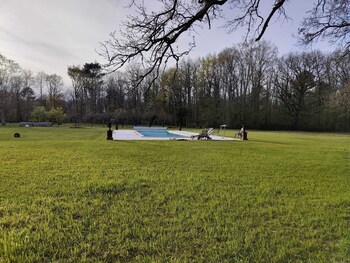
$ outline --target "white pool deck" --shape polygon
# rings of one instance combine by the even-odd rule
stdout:
[[[198,133],[183,131],[177,131],[169,130],[169,132],[179,135],[186,136],[183,138],[177,138],[155,137],[148,137],[144,136],[135,130],[114,130],[113,133],[113,140],[182,140],[197,141],[197,139],[191,139],[191,136],[196,135],[198,135]],[[221,136],[222,135],[210,135],[211,139],[217,141],[239,141],[239,139]]]

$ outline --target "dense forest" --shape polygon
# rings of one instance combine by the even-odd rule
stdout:
[[[118,125],[128,124],[135,125],[161,125],[185,127],[218,127],[221,123],[237,129],[242,121],[250,129],[275,129],[333,131],[350,131],[350,55],[337,51],[326,53],[318,51],[291,53],[280,56],[277,47],[265,41],[256,43],[244,43],[227,48],[219,53],[196,59],[181,59],[176,67],[169,67],[163,71],[150,74],[139,83],[139,76],[144,73],[142,67],[135,63],[120,71],[106,75],[102,66],[97,63],[87,63],[82,66],[69,66],[67,71],[72,83],[69,87],[64,87],[62,77],[55,74],[51,75],[41,72],[35,73],[23,69],[13,61],[0,55],[0,118],[3,125],[7,122],[42,121],[81,123],[107,123],[113,118]]]

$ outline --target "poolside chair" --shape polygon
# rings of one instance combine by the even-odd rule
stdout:
[[[198,140],[203,139],[209,140],[213,139],[209,136],[213,133],[214,129],[212,128],[208,128],[210,129],[204,129],[197,135],[195,135],[191,136],[191,139],[193,139],[197,138]]]

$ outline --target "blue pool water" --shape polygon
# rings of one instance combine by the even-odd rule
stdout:
[[[149,130],[145,131],[139,130],[138,132],[144,136],[147,137],[157,137],[174,138],[185,138],[185,136],[178,135],[173,133],[171,133],[165,130]]]

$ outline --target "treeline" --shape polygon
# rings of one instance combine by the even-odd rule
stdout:
[[[103,70],[98,63],[88,63],[82,66],[73,66],[68,68],[68,74],[72,81],[72,88],[63,93],[62,79],[58,75],[35,74],[21,70],[12,62],[1,57],[0,77],[0,110],[2,118],[11,122],[28,121],[35,106],[43,106],[48,110],[53,108],[62,107],[66,113],[66,121],[78,123],[104,123],[113,118],[118,124],[168,125],[186,127],[218,127],[221,123],[237,129],[242,121],[251,129],[280,129],[334,131],[350,131],[350,55],[337,51],[327,54],[319,51],[292,53],[280,57],[276,47],[266,42],[235,45],[215,55],[211,55],[195,60],[181,60],[177,68],[171,68],[161,73],[155,81],[156,73],[148,75],[139,83],[140,78],[144,73],[141,67],[137,64],[130,66],[123,71],[107,75],[103,74]]]
[[[66,106],[66,102],[64,98],[62,77],[55,74],[50,75],[42,72],[35,74],[31,71],[22,69],[18,64],[11,60],[6,58],[0,54],[0,119],[2,126],[7,122],[19,122],[33,120],[37,118],[31,114],[35,114],[35,107],[41,108],[45,111],[51,112],[46,119],[49,119]]]

